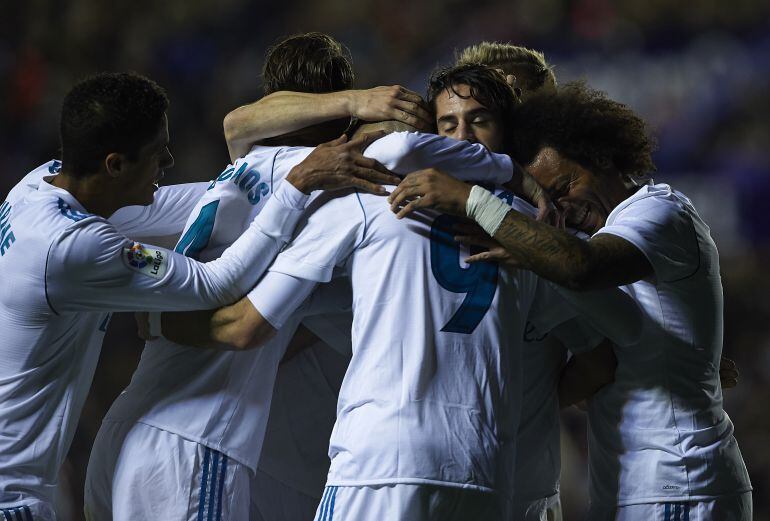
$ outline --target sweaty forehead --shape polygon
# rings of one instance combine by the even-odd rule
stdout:
[[[562,156],[554,149],[550,147],[543,147],[537,154],[533,160],[526,168],[534,178],[545,188],[551,187],[557,183],[562,176],[569,175],[568,169],[564,168]]]

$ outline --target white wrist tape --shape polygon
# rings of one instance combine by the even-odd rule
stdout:
[[[162,337],[161,312],[150,312],[148,315],[149,328],[149,332],[150,336],[155,337]]]
[[[475,184],[472,188],[466,204],[466,212],[468,216],[473,219],[491,236],[495,234],[502,222],[506,214],[511,211],[511,207],[492,193]]]

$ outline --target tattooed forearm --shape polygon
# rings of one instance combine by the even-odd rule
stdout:
[[[581,240],[566,232],[529,218],[512,210],[506,216],[494,237],[514,258],[516,265],[534,272],[546,279],[573,290],[601,289],[635,282],[651,274],[652,268],[646,258],[634,245],[619,237],[606,234],[598,235],[587,241]]]

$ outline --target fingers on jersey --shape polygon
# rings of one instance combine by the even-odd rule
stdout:
[[[349,141],[343,136],[333,141],[320,145],[299,164],[295,166],[287,177],[290,183],[306,194],[318,189],[333,190],[353,187],[377,194],[387,193],[379,183],[396,184],[400,179],[391,174],[386,168],[376,161],[362,156],[362,151],[375,140],[383,136],[384,132],[380,131],[361,136]]]
[[[348,142],[348,149],[356,149],[360,154],[373,142],[387,134],[386,130],[378,130],[373,132],[365,133],[359,136],[357,136]]]
[[[326,148],[340,146],[348,142],[348,138],[346,134],[342,134],[342,135],[335,139],[331,141],[319,144],[316,148]]]
[[[482,248],[486,251],[470,255],[466,258],[465,262],[470,263],[482,261],[492,261],[511,266],[515,265],[514,258],[496,240],[491,237],[479,226],[475,223],[471,222],[463,222],[455,225],[454,230],[455,234],[454,238],[456,242],[468,247]]]
[[[456,215],[465,216],[465,207],[470,190],[470,186],[449,176],[437,169],[431,168],[411,173],[398,185],[389,198],[391,209],[399,219],[404,217],[419,208],[433,208],[442,212]]]

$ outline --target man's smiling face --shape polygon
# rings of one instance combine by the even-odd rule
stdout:
[[[609,214],[619,201],[625,198],[627,189],[620,180],[619,176],[609,175],[596,175],[576,162],[565,157],[552,147],[543,147],[526,169],[548,193],[554,202],[565,213],[566,225],[592,235],[603,227]]]

